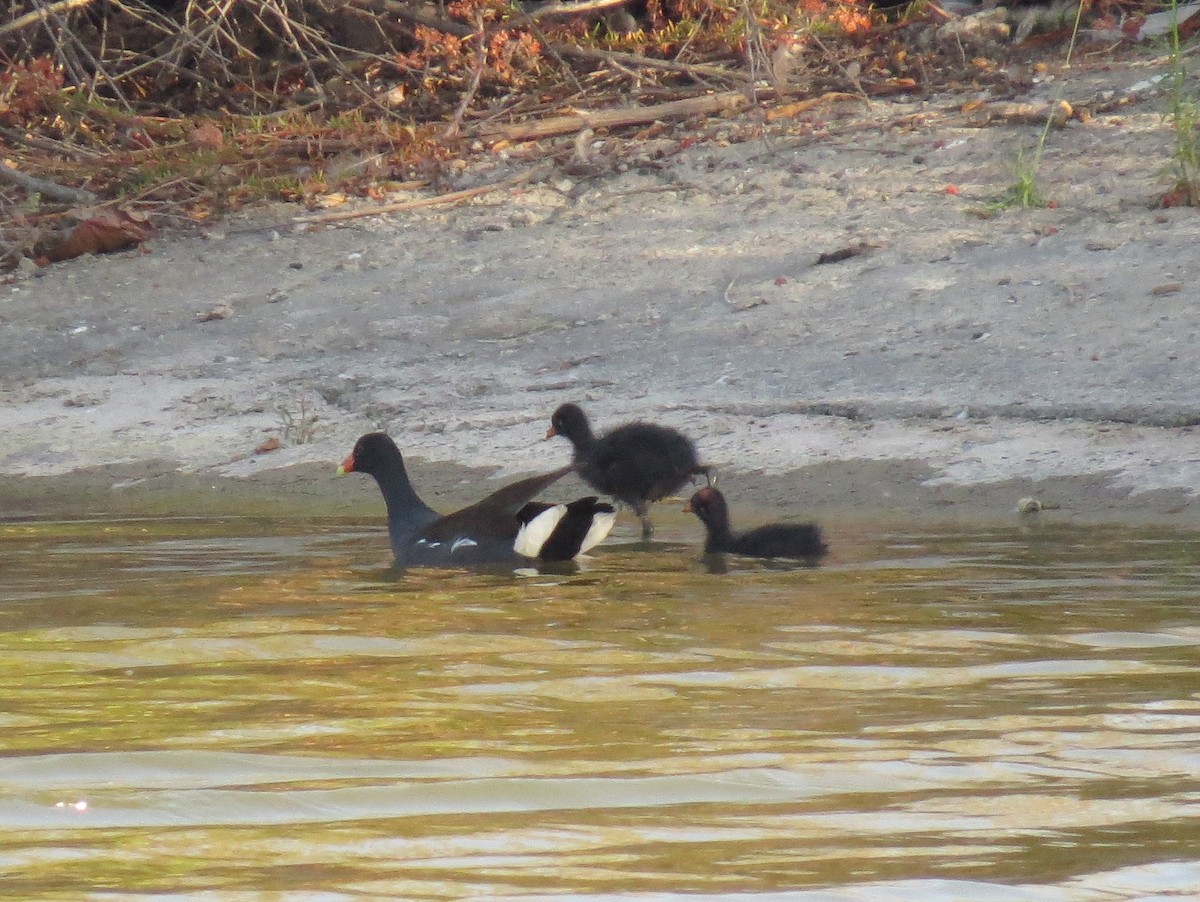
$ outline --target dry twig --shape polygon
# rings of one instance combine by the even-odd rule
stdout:
[[[814,32],[808,36],[816,45],[827,59],[842,75],[852,86],[869,109],[871,105],[870,97],[863,87],[856,73],[850,71]],[[857,69],[857,63],[853,64]]]
[[[18,17],[10,22],[0,25],[0,36],[19,30],[30,25],[36,24],[63,12],[89,5],[95,0],[57,0],[59,1],[48,6],[33,10]]]
[[[525,20],[534,21],[547,17],[556,16],[572,16],[607,10],[617,7],[625,6],[631,0],[578,0],[578,2],[548,2],[533,8],[514,20],[519,23]]]
[[[426,207],[454,203],[492,192],[509,189],[544,177],[552,171],[550,164],[540,164],[516,175],[498,182],[427,198],[393,203],[367,209],[335,212],[298,217],[293,221],[299,224],[322,223],[347,220],[404,211]]]
[[[72,188],[25,174],[1,159],[0,162],[0,181],[16,185],[30,194],[38,194],[51,199],[63,202],[76,204],[94,204],[97,199],[93,193],[83,189]]]
[[[648,68],[688,75],[699,80],[702,77],[717,78],[732,81],[737,78],[736,73],[722,67],[700,64],[691,64],[668,60],[663,60],[624,52],[603,50],[561,43],[547,44],[547,48],[563,56],[608,63],[636,68]]]
[[[745,55],[749,87],[753,99],[757,99],[755,93],[758,81],[765,76],[769,76],[773,85],[778,89],[779,85],[775,79],[773,69],[770,64],[770,54],[767,49],[760,25],[748,0],[742,0],[742,15],[745,32]]]
[[[661,119],[683,118],[698,115],[706,115],[736,110],[749,105],[750,101],[742,92],[724,92],[719,94],[689,98],[650,106],[604,110],[593,112],[583,111],[547,118],[539,121],[487,127],[479,131],[479,137],[485,140],[509,140],[516,141],[533,140],[571,133],[584,128],[609,128],[646,123]]]
[[[487,64],[487,41],[483,26],[482,16],[477,16],[476,22],[477,32],[477,43],[473,61],[471,78],[468,86],[462,97],[451,121],[443,133],[443,140],[449,140],[456,137],[460,134],[463,119],[470,104],[478,91],[482,76]]]
[[[460,22],[431,15],[396,0],[347,0],[352,5],[384,13],[413,24],[422,25],[461,38],[470,37],[474,31],[472,27]]]

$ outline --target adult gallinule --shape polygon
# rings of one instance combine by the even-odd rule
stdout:
[[[675,429],[645,422],[634,422],[619,426],[599,437],[594,436],[587,416],[577,404],[569,403],[559,407],[553,414],[546,438],[561,434],[574,446],[573,463],[580,477],[593,488],[631,506],[641,520],[644,539],[654,532],[648,514],[650,504],[676,491],[696,475],[709,475],[709,467],[699,464],[692,441]]]
[[[817,524],[798,524],[776,523],[764,525],[741,533],[732,533],[727,504],[721,492],[712,487],[705,487],[695,493],[683,510],[694,513],[705,524],[707,535],[704,550],[707,555],[725,552],[751,557],[768,558],[816,559],[828,552]]]
[[[472,505],[443,517],[423,502],[411,484],[401,453],[391,438],[384,433],[371,433],[361,436],[338,470],[339,474],[361,471],[376,478],[387,508],[390,543],[397,563],[403,566],[471,566],[480,564],[517,562],[519,554],[515,546],[523,524],[516,514],[532,497],[571,470],[569,466],[507,485]],[[522,544],[522,556],[567,561],[577,553],[568,537],[557,536],[555,525],[539,530],[545,536],[539,544],[527,539]],[[579,531],[578,517],[569,520],[567,532]],[[603,536],[593,537],[592,545],[601,540]]]

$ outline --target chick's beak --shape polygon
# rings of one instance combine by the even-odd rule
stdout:
[[[556,436],[558,433],[556,429],[553,424],[548,428],[548,429],[544,439],[548,440]]]
[[[685,506],[681,509],[683,513],[684,512],[690,513],[694,511],[693,510],[690,500],[683,505]]]
[[[339,466],[336,471],[339,476],[354,472],[354,458],[353,454],[349,454]]]

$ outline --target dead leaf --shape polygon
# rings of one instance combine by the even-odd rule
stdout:
[[[103,209],[81,211],[75,215],[79,221],[56,242],[38,256],[48,262],[58,262],[89,254],[109,253],[138,246],[149,237],[153,230],[145,218],[127,211],[107,208]]]
[[[840,262],[865,253],[869,250],[869,245],[865,243],[860,243],[855,245],[844,247],[833,251],[821,253],[816,262],[819,265]]]
[[[1163,208],[1169,208],[1183,206],[1195,206],[1197,201],[1197,192],[1195,187],[1188,183],[1180,183],[1162,196],[1158,205]]]
[[[224,143],[224,136],[219,127],[211,122],[203,122],[191,131],[190,138],[193,144],[203,149],[216,150],[223,148]]]
[[[276,436],[272,436],[264,441],[255,448],[254,454],[263,454],[278,450],[281,446],[281,440]]]
[[[1200,11],[1200,5],[1188,3],[1164,11],[1150,14],[1134,13],[1123,20],[1101,22],[1091,29],[1086,29],[1083,33],[1093,40],[1100,41],[1116,40],[1141,41],[1157,38],[1177,32],[1180,39],[1188,37],[1196,31],[1193,16]]]
[[[198,322],[207,322],[226,319],[232,315],[234,311],[231,305],[224,303],[220,303],[207,312],[197,313],[196,316]]]
[[[1179,282],[1161,284],[1152,288],[1150,292],[1152,296],[1163,296],[1179,292],[1183,290],[1183,284]]]

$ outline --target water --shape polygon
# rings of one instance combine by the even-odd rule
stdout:
[[[580,573],[521,576],[388,572],[384,534],[372,526],[228,519],[0,523],[0,896],[24,899],[198,898],[590,899],[999,902],[1200,898],[1200,559],[1194,533],[1059,526],[896,533],[833,529],[836,559],[814,571],[735,561],[720,575],[697,563],[692,530],[667,531],[651,552],[608,546]]]

